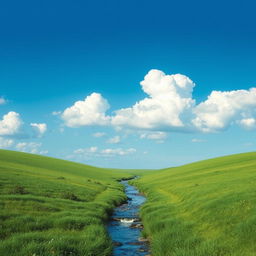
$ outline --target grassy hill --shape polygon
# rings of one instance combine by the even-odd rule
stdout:
[[[223,255],[242,256],[256,256],[256,153],[246,153],[202,161],[195,163],[173,168],[152,172],[133,182],[147,195],[148,199],[141,210],[141,214],[145,228],[145,234],[150,237],[151,241],[152,251],[154,256],[219,256]]]
[[[125,177],[133,176],[126,171],[104,169],[52,158],[12,151],[0,150],[0,255],[22,255],[26,256],[53,255],[111,255],[112,244],[106,232],[105,223],[112,208],[126,198],[121,185],[115,180]]]

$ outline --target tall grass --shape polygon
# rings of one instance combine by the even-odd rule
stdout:
[[[116,181],[121,178],[133,176],[127,171],[102,169],[66,161],[23,153],[1,150],[0,152],[0,255],[13,256],[22,255],[26,256],[75,255],[111,255],[112,243],[105,229],[105,224],[113,208],[126,199],[122,186]]]
[[[147,201],[143,206],[140,213],[145,227],[144,234],[150,238],[153,256],[219,256],[223,255],[242,256],[256,256],[256,153],[246,153],[203,161],[175,168],[171,168],[149,173],[132,182],[142,191],[147,195]]]

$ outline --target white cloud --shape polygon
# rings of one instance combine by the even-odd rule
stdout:
[[[97,132],[93,134],[92,135],[92,136],[98,138],[102,137],[106,135],[106,133],[102,132]]]
[[[240,90],[223,92],[219,91],[214,91],[209,95],[207,100],[201,103],[195,107],[194,112],[196,116],[191,122],[200,130],[204,132],[214,132],[223,130],[227,128],[231,125],[245,117],[251,119],[256,115],[256,88],[252,88],[249,90]]]
[[[61,114],[63,112],[59,111],[54,111],[53,110],[52,115],[56,116]]]
[[[42,150],[40,149],[42,145],[42,143],[28,142],[19,142],[21,143],[17,143],[16,148],[18,151],[30,153],[35,154],[46,154],[49,152],[46,150]]]
[[[7,103],[7,101],[4,97],[0,97],[0,105],[3,105]]]
[[[121,139],[120,140],[120,136],[115,136],[113,137],[108,140],[107,139],[107,143],[113,144],[117,144],[120,143]]]
[[[119,126],[126,126],[147,129],[156,129],[163,130],[161,129],[176,130],[183,130],[187,122],[188,117],[190,117],[192,108],[196,102],[191,97],[194,84],[189,78],[181,74],[169,75],[165,75],[162,71],[156,70],[151,70],[145,77],[143,81],[140,83],[144,92],[148,94],[148,97],[138,102],[133,107],[117,110],[112,120],[112,124]]]
[[[2,120],[0,120],[0,135],[3,136],[14,135],[18,133],[20,128],[22,124],[22,120],[20,119],[20,115],[17,113],[12,111],[4,115]]]
[[[206,142],[206,140],[194,138],[190,141],[194,143],[199,143]]]
[[[47,125],[44,123],[32,123],[30,124],[31,126],[37,134],[37,136],[41,137],[47,130]]]
[[[47,150],[41,150],[39,153],[39,154],[44,155],[48,154],[50,152]]]
[[[212,91],[206,100],[196,105],[196,102],[192,96],[193,89],[195,85],[189,77],[179,74],[167,75],[161,71],[153,69],[148,72],[144,79],[140,84],[147,97],[135,103],[133,106],[116,110],[112,116],[107,116],[106,112],[109,108],[108,102],[99,93],[93,93],[83,101],[79,101],[63,112],[62,117],[68,127],[76,127],[90,125],[111,125],[118,129],[125,128],[163,132],[168,132],[172,131],[179,132],[218,132],[226,129],[233,125],[238,124],[242,127],[248,129],[254,129],[256,117],[256,88],[252,88],[248,90],[220,91]],[[149,137],[144,138],[153,139]]]
[[[100,152],[104,155],[108,155],[113,156],[117,155],[122,156],[132,154],[136,152],[136,149],[132,148],[126,149],[118,148],[114,149],[110,148],[108,148],[103,150]]]
[[[10,139],[5,139],[7,138],[0,137],[0,148],[9,148],[10,147],[14,144],[14,140]]]
[[[76,156],[88,157],[92,156],[97,157],[101,157],[118,156],[123,156],[132,154],[136,152],[136,149],[132,148],[125,149],[121,148],[108,148],[100,150],[98,147],[91,147],[87,148],[82,148],[78,149],[73,152]]]
[[[249,130],[256,129],[256,118],[246,118],[241,120],[240,119],[239,123],[242,127]]]
[[[167,137],[167,133],[165,132],[144,132],[146,133],[142,133],[140,136],[141,139],[159,140],[163,140]]]
[[[63,114],[61,116],[65,123],[68,127],[75,127],[93,125],[105,125],[109,124],[110,120],[110,117],[105,115],[105,112],[109,109],[109,105],[107,101],[101,95],[101,94],[96,93],[92,93],[92,94],[85,98],[84,101],[78,101],[74,103],[74,105],[64,110]]]
[[[76,154],[85,154],[96,153],[98,150],[98,148],[94,146],[93,147],[87,148],[81,149],[83,148],[78,149],[73,152]]]

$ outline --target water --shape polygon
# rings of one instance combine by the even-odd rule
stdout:
[[[114,246],[113,255],[132,256],[137,256],[149,255],[148,245],[146,241],[139,241],[140,235],[142,228],[141,222],[138,217],[139,207],[146,201],[145,197],[139,194],[138,190],[134,187],[128,184],[128,181],[121,181],[121,183],[125,185],[125,193],[129,199],[127,203],[120,206],[115,209],[113,214],[112,219],[108,225],[108,231],[111,237],[114,242]]]

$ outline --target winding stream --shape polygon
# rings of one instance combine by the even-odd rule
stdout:
[[[108,225],[108,231],[114,243],[113,255],[131,256],[140,256],[149,255],[149,251],[148,244],[146,240],[140,238],[140,234],[143,227],[140,220],[138,216],[139,207],[146,201],[145,197],[140,194],[136,188],[128,184],[128,181],[120,181],[125,187],[125,192],[128,198],[127,203],[123,204],[115,209],[113,213],[112,218]]]

